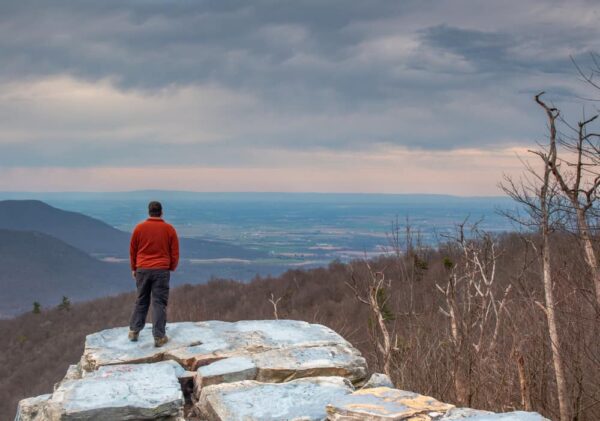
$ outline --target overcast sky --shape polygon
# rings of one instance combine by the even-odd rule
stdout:
[[[495,196],[502,172],[514,173],[520,166],[517,156],[545,136],[544,115],[531,99],[536,92],[546,90],[550,99],[576,115],[582,111],[577,97],[590,93],[578,79],[570,55],[585,65],[591,51],[600,52],[600,5],[597,0],[410,1],[314,0],[267,1],[39,0],[0,0],[0,190],[64,191],[130,190],[151,188],[206,191],[317,191],[478,194]]]

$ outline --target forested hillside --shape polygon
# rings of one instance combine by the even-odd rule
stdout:
[[[249,284],[220,280],[197,286],[184,286],[172,289],[168,318],[172,321],[262,319],[279,317],[322,323],[341,333],[367,356],[372,370],[389,370],[396,386],[476,408],[503,410],[527,407],[554,419],[558,410],[554,397],[555,384],[544,310],[539,260],[530,245],[537,238],[512,235],[498,238],[470,231],[471,240],[461,239],[460,234],[435,250],[418,246],[414,236],[400,230],[391,239],[401,253],[369,262],[357,261],[349,265],[334,262],[328,268],[290,271],[278,278],[256,279]],[[5,341],[0,350],[0,418],[10,419],[20,398],[48,392],[64,373],[68,364],[78,362],[86,334],[111,327],[127,325],[133,299],[132,293],[73,305],[70,309],[54,309],[0,322],[0,335]],[[600,415],[598,378],[599,328],[592,310],[593,306],[577,244],[573,237],[556,235],[553,239],[555,245],[554,262],[558,302],[555,309],[561,313],[560,331],[564,338],[561,349],[566,358],[569,389],[584,420],[598,419]],[[377,311],[363,302],[374,282],[380,282],[375,298]],[[384,333],[391,338],[388,357],[384,340]],[[377,314],[381,315],[385,331],[379,328]],[[478,260],[483,272],[470,264]]]

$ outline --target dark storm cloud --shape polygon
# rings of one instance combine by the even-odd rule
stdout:
[[[476,64],[479,69],[484,70],[500,72],[513,69],[518,66],[518,63],[511,59],[508,52],[510,48],[517,44],[513,36],[505,33],[493,32],[490,33],[482,31],[462,29],[445,25],[441,25],[424,30],[424,41],[431,46],[439,49],[446,50],[463,57],[472,63]]]
[[[0,1],[0,82],[6,86],[53,77],[69,77],[93,83],[108,79],[119,91],[158,95],[165,89],[210,85],[257,98],[253,122],[239,123],[248,111],[232,108],[226,124],[239,125],[239,131],[224,136],[224,143],[208,146],[199,142],[170,148],[168,153],[160,153],[169,139],[159,139],[148,148],[146,161],[187,162],[192,155],[209,150],[208,157],[229,166],[231,148],[331,149],[368,149],[387,144],[424,149],[485,148],[506,146],[538,134],[536,109],[531,104],[531,94],[541,88],[553,89],[558,96],[572,96],[576,78],[568,55],[579,57],[598,48],[599,35],[592,4],[579,0],[563,10],[562,2],[508,1],[496,6],[496,11],[486,11],[486,2],[454,1],[232,1],[78,0]],[[32,134],[19,144],[1,145],[0,164],[41,165],[93,165],[125,162],[141,140],[133,136],[116,144],[91,127],[76,146],[54,134],[51,147],[44,137],[44,117],[35,116],[35,107],[16,109],[12,99],[3,99],[0,91],[0,110],[6,111],[0,122],[10,127],[13,115],[31,124]],[[14,127],[0,138],[5,140],[22,127]],[[75,119],[66,117],[63,123],[67,131]]]
[[[306,52],[335,61],[343,58],[343,49],[359,40],[351,34],[343,34],[341,30],[355,20],[381,17],[400,8],[388,2],[376,2],[348,7],[346,2],[201,2],[88,2],[59,0],[55,2],[4,2],[0,8],[2,53],[8,65],[0,69],[5,78],[68,72],[81,77],[98,78],[115,75],[123,87],[139,87],[150,88],[173,83],[188,83],[214,80],[234,85],[265,85],[275,74],[292,80],[298,76],[276,68],[295,54]],[[306,32],[306,39],[293,40],[295,30]]]
[[[574,68],[569,57],[564,54],[560,57],[552,56],[540,57],[520,56],[514,53],[520,46],[535,43],[545,48],[547,53],[551,53],[553,49],[559,50],[566,46],[572,48],[574,52],[573,57],[579,61],[585,60],[586,53],[590,52],[588,46],[594,44],[589,30],[580,28],[572,28],[568,34],[561,31],[554,32],[539,26],[531,28],[531,32],[514,34],[501,31],[493,32],[465,29],[443,25],[427,28],[422,31],[424,44],[440,50],[451,52],[464,58],[475,66],[477,72],[485,72],[492,73],[498,76],[510,76],[518,72],[526,72],[534,70],[553,73],[573,73]]]

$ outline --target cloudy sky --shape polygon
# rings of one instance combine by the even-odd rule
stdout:
[[[549,98],[575,114],[582,112],[578,97],[590,93],[577,76],[569,56],[585,64],[590,52],[600,52],[600,5],[597,0],[542,1],[538,0],[469,1],[419,0],[385,1],[339,0],[203,1],[107,0],[0,0],[0,190],[57,191],[110,191],[154,188],[205,191],[316,191],[477,194],[498,195],[497,183],[503,172],[515,173],[520,165],[517,156],[545,136],[544,115],[532,101],[533,94],[546,89]]]

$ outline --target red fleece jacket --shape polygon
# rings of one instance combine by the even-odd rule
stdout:
[[[130,245],[130,261],[132,270],[141,269],[167,269],[173,271],[176,269],[179,259],[179,244],[176,231],[173,226],[165,222],[162,218],[150,217],[145,221],[137,225],[132,234]]]

